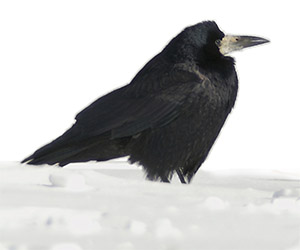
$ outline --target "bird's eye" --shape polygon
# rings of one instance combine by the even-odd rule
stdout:
[[[221,40],[219,39],[215,41],[215,43],[219,48],[221,44]]]

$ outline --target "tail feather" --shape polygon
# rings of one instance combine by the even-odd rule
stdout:
[[[33,165],[49,164],[50,165],[58,164],[59,166],[63,166],[68,164],[72,162],[84,162],[92,160],[103,161],[115,158],[122,157],[127,155],[125,148],[130,138],[125,138],[110,140],[106,135],[102,135],[97,137],[87,138],[81,138],[75,134],[71,131],[67,131],[67,132],[55,140],[48,144],[42,147],[36,151],[31,155],[23,160],[21,163],[25,163]]]
[[[48,165],[59,164],[63,160],[81,152],[81,151],[86,149],[81,147],[76,148],[75,146],[72,147],[68,147],[58,148],[53,151],[54,150],[49,151],[45,150],[41,147],[42,151],[37,151],[22,161],[21,163],[25,163],[33,165],[50,164]],[[45,146],[49,146],[49,143],[48,145]]]

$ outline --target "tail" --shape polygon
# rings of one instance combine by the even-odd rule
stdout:
[[[105,161],[110,159],[122,157],[127,155],[125,148],[130,139],[131,138],[126,138],[112,139],[107,135],[103,134],[100,136],[88,137],[84,137],[73,128],[71,128],[62,135],[50,143],[42,147],[33,153],[33,154],[21,161],[21,163],[25,163],[33,165],[49,164],[50,165],[58,164],[60,166],[64,166],[70,163],[75,162],[84,162],[92,160],[99,161]]]

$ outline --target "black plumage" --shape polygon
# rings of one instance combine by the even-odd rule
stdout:
[[[188,27],[178,35],[157,55],[142,68],[129,84],[114,91],[100,98],[76,115],[76,123],[62,135],[50,143],[39,149],[30,156],[22,161],[28,164],[57,164],[61,166],[74,162],[103,161],[128,155],[130,163],[137,163],[143,166],[148,179],[169,182],[176,171],[182,182],[190,181],[206,158],[236,100],[238,84],[233,58],[222,54],[221,45],[225,35],[220,31],[215,22],[207,21]]]

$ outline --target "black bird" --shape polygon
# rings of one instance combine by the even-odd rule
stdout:
[[[238,85],[238,81],[233,58],[225,55],[232,51],[269,42],[264,38],[249,36],[225,36],[214,21],[206,21],[186,28],[169,42],[167,46],[141,69],[128,85],[113,91],[97,100],[78,114],[74,125],[62,135],[50,143],[44,146],[22,161],[33,165],[46,164],[64,166],[73,162],[104,161],[120,157],[129,156],[129,162],[142,165],[148,179],[169,182],[176,171],[182,183],[190,182],[192,178],[206,158],[236,100]]]

